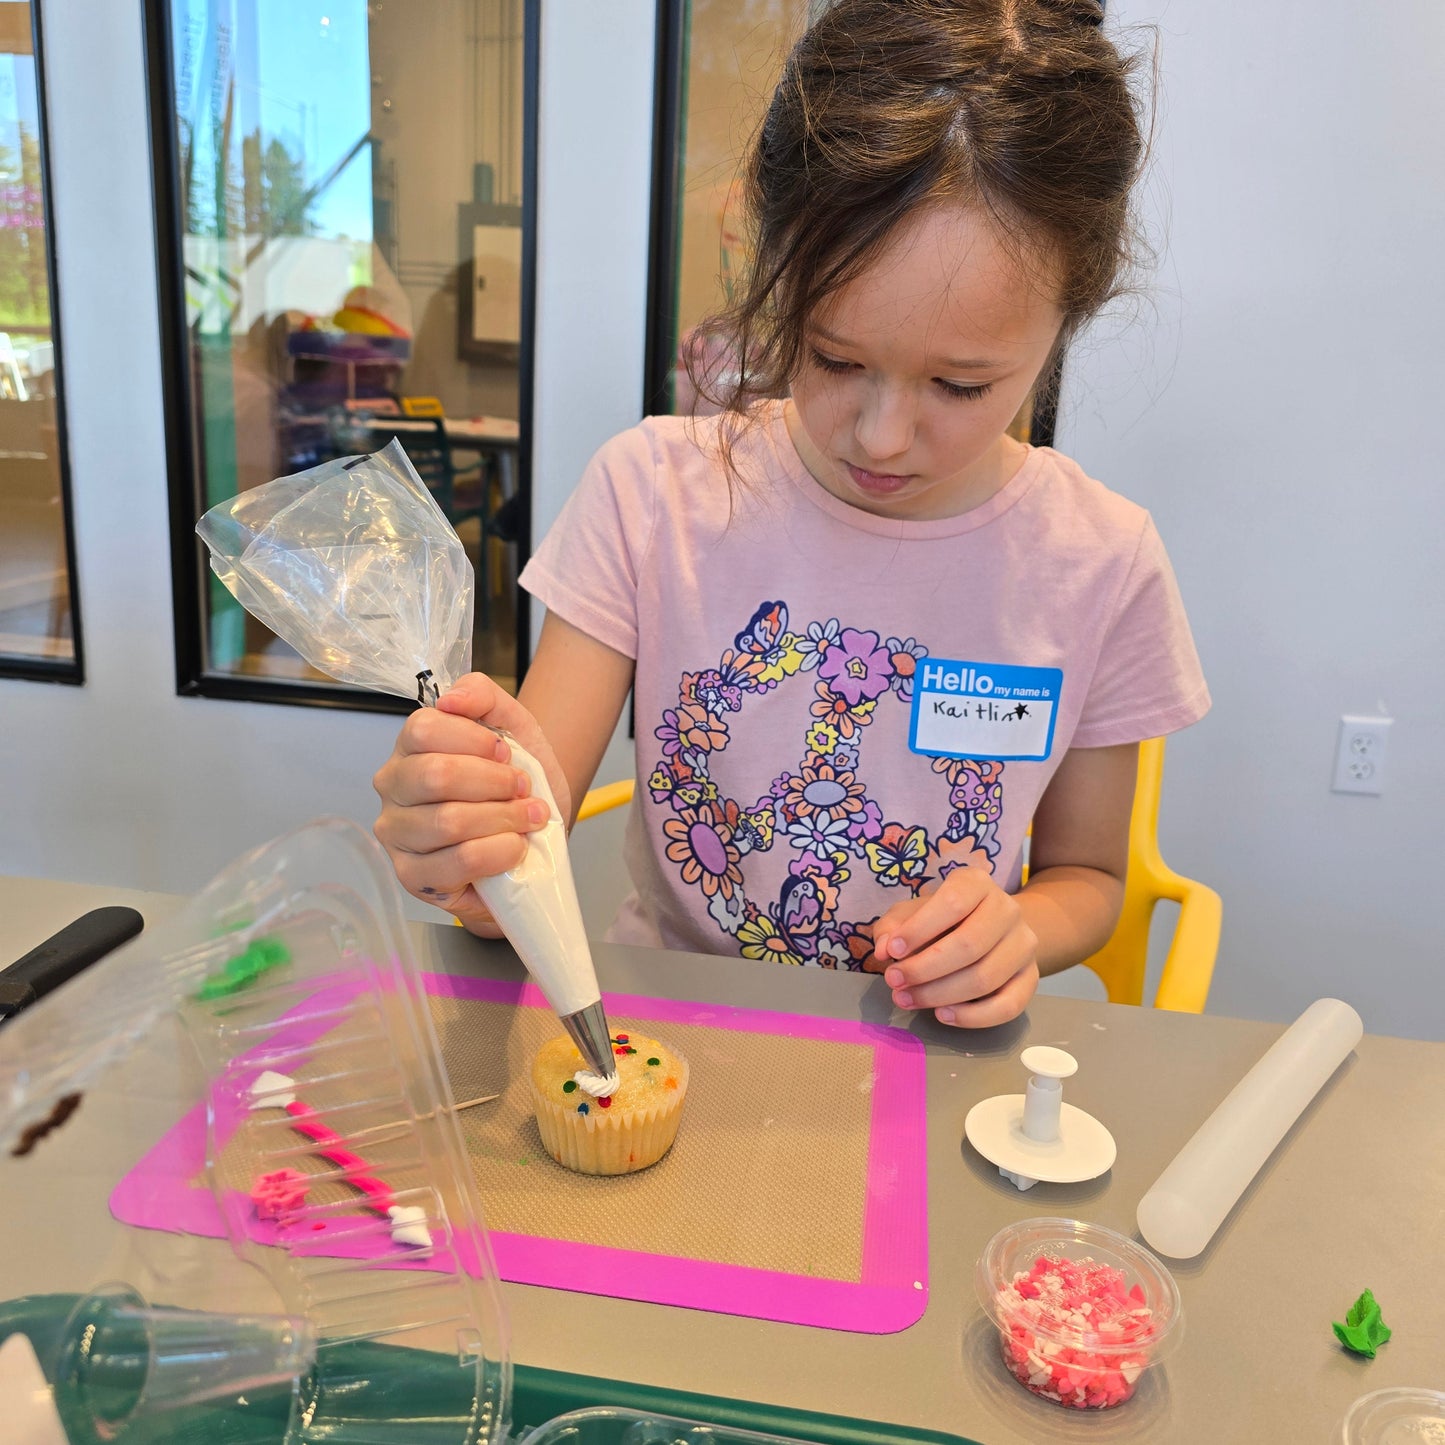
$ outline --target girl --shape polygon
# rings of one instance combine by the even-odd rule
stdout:
[[[900,1008],[931,1009],[943,1023],[984,1027],[1018,1015],[1045,974],[1085,959],[1108,939],[1120,905],[1138,741],[1197,721],[1209,701],[1170,568],[1149,516],[1055,452],[1014,442],[1007,426],[1074,333],[1112,293],[1126,255],[1128,195],[1142,152],[1124,64],[1102,33],[1094,0],[837,0],[792,52],[751,156],[748,179],[756,262],[737,303],[703,330],[730,337],[738,365],[720,417],[648,419],[601,448],[521,580],[548,610],[537,653],[517,701],[477,673],[409,720],[375,782],[383,807],[375,828],[405,886],[489,937],[497,934],[470,881],[513,867],[544,812],[488,724],[506,728],[543,759],[564,813],[584,795],[628,696],[635,689],[638,787],[626,846],[634,887],[609,935],[617,941],[884,974]],[[1022,844],[1032,818],[1031,876],[1020,888]]]

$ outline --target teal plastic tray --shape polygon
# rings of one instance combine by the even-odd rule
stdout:
[[[541,1369],[519,1364],[514,1367],[512,1414],[514,1438],[566,1414],[594,1407],[608,1407],[824,1445],[880,1445],[884,1442],[917,1442],[921,1445],[979,1445],[970,1438],[913,1428]],[[123,1433],[121,1445],[279,1445],[287,1417],[276,1403],[168,1414],[163,1428],[138,1422]],[[425,1416],[431,1377],[455,1375],[455,1361],[441,1355],[386,1345],[360,1343],[343,1346],[357,1375],[396,1382],[381,1395],[380,1417],[392,1422]],[[45,1295],[0,1302],[0,1340],[16,1332],[28,1335],[42,1363],[55,1358],[59,1334],[78,1297]],[[580,1441],[585,1431],[568,1437]]]

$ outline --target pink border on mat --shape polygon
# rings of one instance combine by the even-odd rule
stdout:
[[[508,1281],[834,1329],[877,1334],[899,1332],[922,1318],[928,1300],[925,1063],[923,1044],[906,1031],[873,1024],[611,993],[603,995],[610,1014],[752,1032],[869,1045],[875,1053],[861,1281],[848,1282],[498,1231],[490,1233],[499,1274]],[[209,1236],[225,1235],[221,1212],[209,1190],[188,1183],[205,1161],[205,1111],[200,1105],[185,1116],[118,1185],[111,1198],[111,1211],[124,1223]],[[421,982],[429,994],[547,1009],[545,997],[534,984],[426,973]],[[216,1100],[218,1138],[228,1138],[239,1120],[240,1103]],[[286,1046],[304,1044],[327,1028],[300,1019],[283,1033]],[[254,1219],[250,1233],[259,1244],[279,1243],[275,1225]],[[365,1258],[367,1248],[328,1240],[324,1253]]]

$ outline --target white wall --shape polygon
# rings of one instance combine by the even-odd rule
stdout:
[[[1162,69],[1155,172],[1147,191],[1148,224],[1168,248],[1149,303],[1109,345],[1105,327],[1069,370],[1059,442],[1095,474],[1152,509],[1176,565],[1216,704],[1210,717],[1169,746],[1161,840],[1173,866],[1212,883],[1225,898],[1224,933],[1210,1010],[1285,1019],[1325,993],[1356,1002],[1370,1030],[1445,1039],[1445,956],[1436,881],[1445,855],[1445,521],[1435,432],[1445,388],[1445,276],[1440,263],[1445,221],[1445,10],[1431,0],[1359,8],[1339,0],[1261,4],[1109,0],[1113,24],[1157,23]],[[1339,714],[1374,712],[1382,699],[1395,717],[1384,796],[1341,796],[1328,791]]]
[[[0,679],[0,872],[171,890],[197,887],[237,853],[315,815],[338,812],[368,824],[376,813],[369,776],[390,749],[396,718],[176,697],[175,691],[166,480],[141,17],[138,0],[46,0],[47,72],[61,317],[87,682],[82,689]],[[537,430],[539,511],[549,519],[598,440],[635,420],[640,403],[650,164],[652,7],[640,0],[601,7],[544,6],[541,187],[542,304],[539,308]]]

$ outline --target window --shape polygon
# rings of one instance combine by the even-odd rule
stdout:
[[[519,421],[529,410],[531,100],[535,75],[535,7],[510,0],[146,0],[162,280],[181,691],[382,708],[403,705],[330,682],[247,614],[208,573],[192,530],[201,512],[250,488],[339,456],[375,451],[397,436],[462,538],[477,573],[474,664],[508,684],[519,675],[527,617],[514,579],[529,542],[528,444]]]
[[[0,2],[0,673],[79,683],[82,677],[68,476],[59,383],[43,108],[38,60],[38,27],[30,3]]]

